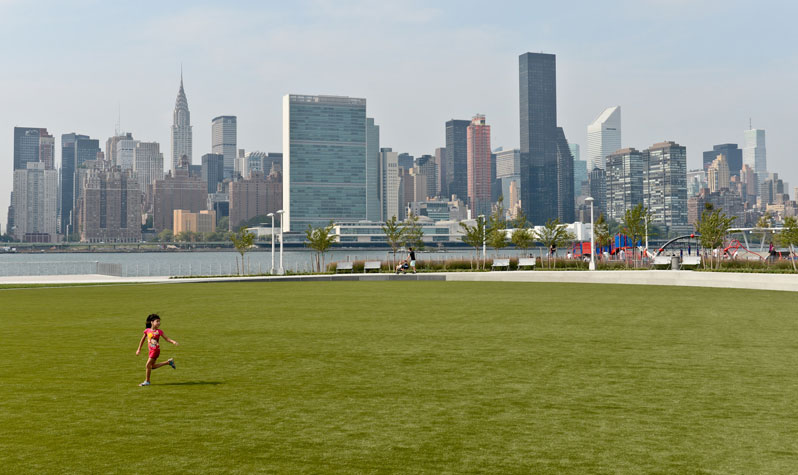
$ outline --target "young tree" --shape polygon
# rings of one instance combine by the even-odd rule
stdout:
[[[241,256],[241,268],[240,275],[243,275],[245,271],[245,254],[253,245],[256,235],[248,231],[246,227],[242,226],[236,234],[231,234],[230,239],[232,242],[234,247]]]
[[[719,209],[714,211],[711,207],[707,207],[702,213],[701,218],[695,223],[696,231],[700,234],[699,241],[701,246],[707,249],[717,249],[717,265],[719,268],[723,240],[736,217],[729,217]],[[709,266],[712,267],[712,262]]]
[[[794,246],[798,246],[798,219],[792,216],[784,217],[784,225],[779,237],[781,244],[790,248],[790,258],[794,271],[798,271],[795,260],[796,258]]]
[[[505,210],[503,204],[503,198],[501,195],[489,218],[489,222],[487,232],[487,244],[497,251],[501,250],[509,244],[506,236],[506,230],[507,226],[505,214]]]
[[[609,226],[603,213],[601,213],[595,223],[594,236],[594,240],[597,248],[605,247],[610,245],[611,241],[611,235],[609,230]]]
[[[479,269],[479,249],[482,245],[485,238],[485,221],[477,218],[475,226],[470,226],[464,222],[460,222],[460,225],[464,233],[461,237],[462,241],[475,249],[475,255],[477,262],[477,269]],[[473,263],[472,268],[473,270]]]
[[[394,215],[382,225],[382,230],[386,237],[387,242],[391,249],[393,256],[392,267],[395,267],[396,251],[403,245],[405,232],[406,232],[405,227],[397,219],[395,215]]]
[[[327,226],[323,226],[318,228],[313,228],[310,224],[305,232],[306,236],[306,241],[305,245],[315,251],[315,266],[318,272],[322,272],[325,262],[324,255],[336,240],[337,236],[332,233],[334,226],[332,220]]]
[[[535,238],[534,232],[528,227],[528,223],[525,215],[522,210],[513,222],[514,231],[511,236],[510,240],[517,248],[522,250],[524,254],[528,248],[531,247],[534,242]]]
[[[405,221],[403,228],[404,232],[403,237],[403,244],[414,248],[417,250],[424,250],[423,229],[418,223],[419,217],[411,212]]]
[[[547,249],[563,247],[575,239],[575,235],[567,231],[566,225],[559,222],[559,218],[553,220],[549,219],[537,235],[537,237]],[[549,267],[554,259],[549,258]],[[556,259],[553,264],[556,268]]]
[[[624,216],[624,233],[631,238],[635,250],[633,250],[633,260],[636,266],[636,254],[637,242],[644,236],[646,227],[651,221],[651,215],[648,209],[644,208],[642,203],[638,203],[634,208],[626,210]]]

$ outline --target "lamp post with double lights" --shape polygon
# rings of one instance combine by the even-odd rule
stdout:
[[[280,215],[280,256],[279,275],[284,275],[285,271],[283,265],[283,240],[284,210],[280,210],[276,211],[276,214]]]
[[[274,262],[275,244],[275,230],[274,225],[275,227],[274,213],[268,213],[267,216],[271,218],[271,226],[272,224],[271,231],[271,267],[270,274],[274,275],[274,270],[275,270],[274,266],[275,260]]]
[[[483,225],[482,226],[482,240],[483,260],[483,269],[484,269],[486,258],[486,238],[485,217],[486,216],[482,215],[477,216],[482,220]]]
[[[595,235],[594,224],[594,216],[593,205],[594,199],[591,197],[587,197],[584,201],[589,202],[590,206],[591,226],[591,254],[589,266],[589,270],[595,270],[595,244],[594,239]]]

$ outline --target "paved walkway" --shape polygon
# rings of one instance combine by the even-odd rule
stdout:
[[[171,279],[167,277],[117,277],[102,275],[11,276],[0,278],[0,284],[83,284],[180,283],[215,282],[284,282],[307,281],[479,281],[502,282],[543,282],[648,285],[686,286],[791,291],[798,291],[798,274],[773,274],[648,270],[635,271],[516,271],[425,273],[413,275],[377,274],[349,274],[306,276],[298,276],[203,278],[189,278]]]

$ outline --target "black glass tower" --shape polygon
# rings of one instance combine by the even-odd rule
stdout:
[[[742,167],[742,149],[739,149],[737,144],[728,144],[714,145],[712,151],[707,151],[703,153],[703,167],[704,171],[707,171],[710,164],[716,159],[718,155],[725,155],[729,166],[731,176],[740,176],[740,171]]]
[[[520,162],[522,207],[529,220],[536,225],[542,224],[551,219],[559,218],[561,222],[571,222],[574,218],[573,195],[573,159],[562,129],[557,127],[556,104],[556,58],[554,54],[526,53],[519,56],[520,122],[521,153]]]
[[[454,119],[446,122],[446,163],[452,168],[451,180],[448,184],[448,191],[447,195],[455,194],[462,202],[467,202],[468,193],[467,147],[467,130],[472,121],[468,120],[456,120]]]

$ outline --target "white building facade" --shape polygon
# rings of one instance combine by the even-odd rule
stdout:
[[[605,109],[587,128],[588,138],[588,146],[586,159],[588,168],[588,173],[595,168],[605,169],[605,165],[606,157],[621,149],[622,138],[621,133],[621,111],[620,106],[616,106]]]
[[[52,242],[56,240],[57,226],[58,182],[58,170],[46,169],[44,162],[27,162],[27,169],[19,169],[14,171],[12,202],[14,213],[14,226],[13,235],[18,241],[39,242]]]
[[[743,163],[748,165],[758,174],[764,176],[767,172],[767,165],[765,139],[765,130],[761,129],[752,129],[744,131]]]

